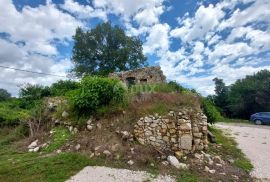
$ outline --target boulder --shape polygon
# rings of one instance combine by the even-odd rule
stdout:
[[[32,142],[28,147],[28,149],[32,149],[36,147],[37,147],[38,140],[36,140]]]

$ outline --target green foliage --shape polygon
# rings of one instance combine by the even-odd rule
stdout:
[[[212,97],[216,105],[220,107],[227,116],[248,119],[252,113],[258,112],[269,111],[270,109],[270,71],[266,70],[263,70],[253,75],[247,76],[243,79],[239,79],[233,84],[227,87],[224,84],[221,79],[215,79],[216,87],[216,95]]]
[[[113,26],[109,23],[103,23],[98,25],[94,28],[89,31],[84,32],[81,28],[77,28],[75,36],[73,36],[74,42],[73,52],[72,59],[74,63],[74,67],[73,72],[78,76],[83,76],[84,74],[97,75],[107,75],[112,72],[129,70],[141,67],[146,65],[146,58],[142,52],[142,43],[140,39],[136,37],[132,37],[126,36],[124,30],[117,26]]]
[[[52,129],[53,133],[52,137],[53,137],[52,141],[47,148],[46,148],[42,151],[48,152],[52,152],[60,147],[65,144],[65,142],[71,138],[71,134],[67,128],[59,127]]]
[[[10,100],[2,102],[0,102],[0,126],[9,125],[15,125],[19,124],[20,121],[24,121],[26,119],[30,117],[30,112],[27,110],[23,109],[19,107],[20,103],[21,102],[17,99],[10,99]]]
[[[202,105],[204,113],[207,117],[208,122],[212,124],[218,121],[222,118],[220,114],[220,113],[212,102],[208,100],[203,98],[202,101]]]
[[[215,92],[216,94],[213,99],[216,106],[222,108],[223,113],[224,112],[227,112],[227,108],[223,106],[227,106],[228,102],[228,87],[225,86],[225,84],[222,79],[214,78],[213,80],[215,83]]]
[[[77,82],[70,80],[61,80],[57,82],[52,84],[50,88],[51,92],[51,95],[54,96],[64,96],[69,92],[73,90],[74,90],[78,89],[79,85],[78,82]]]
[[[109,78],[94,77],[86,76],[81,81],[79,89],[76,90],[69,94],[71,101],[74,105],[74,108],[80,112],[92,113],[94,112],[99,108],[103,106],[108,105],[111,103],[123,103],[125,98],[125,95],[126,91],[124,87],[118,80],[114,80]]]
[[[4,89],[0,89],[0,102],[3,101],[5,101],[11,98],[11,94],[6,90]]]
[[[45,87],[41,85],[37,85],[27,84],[20,89],[19,95],[21,100],[20,105],[20,107],[27,109],[31,109],[32,108],[36,105],[35,102],[42,99],[43,97],[47,97],[51,95],[49,87]]]

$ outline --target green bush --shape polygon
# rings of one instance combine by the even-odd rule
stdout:
[[[20,108],[19,105],[20,101],[17,99],[10,99],[10,100],[2,102],[0,102],[0,126],[8,126],[15,125],[19,124],[19,122],[24,120],[30,116],[30,112],[27,110]]]
[[[61,80],[57,82],[52,84],[50,88],[51,92],[51,95],[54,96],[63,96],[67,94],[67,93],[71,91],[79,88],[79,86],[78,82],[77,82],[70,80]]]
[[[26,84],[21,88],[19,93],[20,99],[20,107],[27,109],[32,109],[36,105],[35,103],[45,97],[47,97],[51,95],[49,87],[45,87],[41,85]]]
[[[212,124],[216,122],[222,118],[221,114],[220,113],[213,103],[210,101],[206,99],[202,99],[202,105],[204,113],[207,117],[208,118],[208,122]]]
[[[4,89],[0,89],[0,102],[3,101],[5,101],[11,98],[11,94],[6,90]]]
[[[123,103],[125,96],[126,91],[124,87],[118,80],[114,80],[109,78],[95,77],[86,76],[81,81],[78,89],[73,91],[68,94],[71,101],[74,105],[74,108],[80,112],[92,113],[96,111],[97,109],[101,107],[109,104],[113,102],[114,103]]]

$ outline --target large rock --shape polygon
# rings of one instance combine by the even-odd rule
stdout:
[[[39,140],[36,140],[32,142],[28,147],[28,149],[32,149],[36,148],[38,144],[37,145],[38,141]]]

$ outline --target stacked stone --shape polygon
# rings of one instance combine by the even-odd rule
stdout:
[[[208,147],[207,132],[207,117],[201,112],[196,113],[195,122],[193,122],[192,131],[193,129],[193,144],[194,142],[193,148],[194,152],[196,150],[200,150],[207,149]]]
[[[189,110],[185,109],[179,112],[170,111],[167,116],[158,116],[157,114],[154,116],[150,115],[140,119],[134,127],[134,132],[135,136],[140,143],[144,145],[149,144],[157,148],[164,150],[180,151],[182,152],[189,153],[190,151],[201,150],[207,147],[207,118],[200,112],[196,113],[196,117],[191,119]]]

